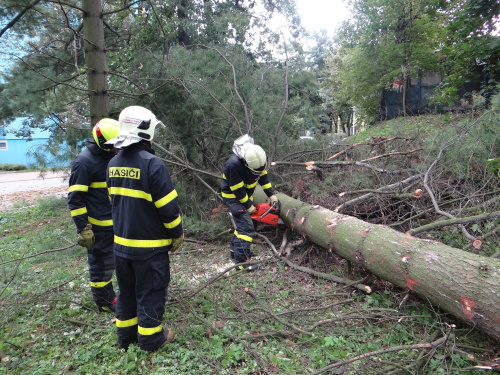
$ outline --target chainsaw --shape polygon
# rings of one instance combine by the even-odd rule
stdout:
[[[272,225],[282,224],[283,223],[279,216],[279,204],[276,202],[271,205],[268,203],[260,203],[255,206],[256,208],[255,212],[250,215],[252,220]]]

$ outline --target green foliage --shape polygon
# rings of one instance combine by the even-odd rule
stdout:
[[[149,75],[165,82],[143,103],[124,100],[121,105],[140,104],[150,107],[149,98],[155,103],[152,108],[169,128],[166,132],[158,131],[154,140],[170,151],[186,160],[191,166],[220,175],[225,160],[229,157],[234,139],[245,133],[250,133],[262,147],[268,151],[270,160],[280,151],[276,145],[286,145],[289,138],[300,133],[293,121],[293,117],[287,114],[283,107],[283,103],[287,94],[284,89],[285,73],[282,67],[257,62],[238,46],[227,46],[208,45],[195,48],[172,47],[169,52],[167,65],[163,63],[158,54],[146,51],[140,56],[149,64],[142,69],[150,69]],[[291,88],[290,93],[289,106],[301,107],[302,103],[309,102],[309,96],[301,91],[309,86],[308,73],[289,69],[287,80]],[[132,69],[127,74],[138,79],[143,72]],[[192,186],[193,180],[184,182]],[[218,186],[221,181],[211,181]],[[151,86],[157,81],[152,79]]]
[[[345,22],[338,36],[338,49],[329,59],[322,87],[331,103],[329,107],[338,112],[336,108],[345,105],[356,108],[359,120],[372,125],[378,116],[381,92],[395,81],[414,84],[425,73],[440,73],[444,80],[436,89],[430,105],[439,109],[456,104],[465,83],[481,82],[481,92],[486,98],[495,92],[500,75],[500,66],[497,60],[499,40],[494,34],[494,25],[500,9],[497,1],[480,2],[473,0],[457,3],[431,0],[419,1],[370,0],[352,2],[353,14],[351,20]]]
[[[461,38],[466,38],[472,35],[484,35],[495,31],[495,25],[496,19],[500,14],[500,4],[494,0],[467,0],[459,4],[453,4],[456,8],[452,10],[455,16],[452,22],[450,30],[454,32]]]
[[[25,165],[21,164],[17,164],[3,163],[5,164],[0,164],[0,170],[3,171],[15,171],[26,170],[27,168]]]
[[[426,143],[426,147],[430,155],[437,155],[440,149],[443,150],[443,162],[447,164],[450,168],[447,172],[462,180],[463,183],[470,179],[471,183],[480,176],[487,171],[487,160],[493,159],[500,154],[500,139],[496,129],[497,129],[500,118],[495,112],[491,111],[486,113],[479,119],[472,119],[464,118],[455,126],[448,126],[433,139],[429,139]],[[461,160],[467,162],[455,162]],[[488,142],[483,141],[487,138]]]
[[[459,98],[458,91],[457,87],[454,86],[450,87],[448,83],[441,83],[437,88],[437,90],[440,93],[430,100],[430,104],[434,106],[439,110],[441,110],[445,107],[454,105]]]
[[[54,214],[58,213],[58,212],[67,208],[67,197],[60,197],[58,198],[54,196],[49,197],[44,199],[37,202],[36,207],[47,215]]]
[[[490,173],[500,176],[500,158],[491,158],[493,159],[488,159],[485,161],[487,168],[487,172]]]
[[[396,80],[406,82],[422,73],[439,71],[438,56],[434,53],[442,41],[441,33],[443,17],[439,12],[439,4],[432,0],[417,3],[413,1],[403,2],[388,0],[353,1],[353,12],[352,21],[346,22],[339,34],[339,48],[337,57],[330,60],[329,69],[337,82],[332,86],[332,82],[325,82],[325,87],[334,91],[332,96],[340,99],[341,103],[356,107],[358,115],[369,123],[373,123],[379,111],[380,96],[383,89]]]
[[[111,117],[116,117],[126,105],[143,105],[153,110],[169,127],[169,135],[158,135],[158,141],[165,145],[172,145],[172,151],[183,155],[195,166],[219,172],[223,158],[227,157],[231,142],[243,133],[262,132],[259,141],[269,144],[268,139],[283,130],[288,132],[289,119],[279,120],[286,91],[283,65],[272,60],[272,53],[283,49],[281,35],[270,27],[269,18],[276,14],[289,20],[289,27],[294,33],[294,38],[299,36],[298,19],[293,1],[283,0],[259,8],[259,17],[254,17],[254,4],[223,2],[203,2],[151,1],[124,8],[122,1],[110,0],[103,3],[109,86],[108,92],[111,103]],[[33,118],[30,127],[39,126],[48,115],[54,120],[52,148],[65,141],[73,151],[89,132],[89,106],[83,36],[73,31],[80,30],[81,8],[67,3],[55,8],[43,1],[36,4],[9,29],[25,48],[12,51],[11,64],[0,87],[0,118],[7,119],[23,115]],[[8,18],[20,13],[27,4],[2,0],[2,4],[10,4],[4,15]],[[293,105],[298,106],[308,99],[307,95],[300,97],[304,84],[291,81],[295,98]],[[32,153],[38,162],[44,161],[40,153]]]

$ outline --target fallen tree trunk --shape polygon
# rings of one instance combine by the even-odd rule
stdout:
[[[281,209],[280,215],[285,225],[309,240],[329,251],[333,251],[343,258],[360,265],[375,275],[398,286],[410,289],[425,300],[468,323],[495,339],[500,341],[500,260],[481,256],[448,246],[436,241],[421,239],[394,230],[386,226],[371,224],[347,215],[339,214],[319,206],[310,205],[280,193],[278,197],[280,201]],[[256,203],[263,202],[266,196],[259,189],[255,195]]]

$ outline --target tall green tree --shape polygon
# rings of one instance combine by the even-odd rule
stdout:
[[[395,81],[401,83],[402,114],[406,114],[406,91],[410,82],[426,72],[440,73],[445,77],[437,92],[442,98],[457,99],[458,87],[472,80],[476,82],[482,81],[485,96],[493,91],[500,76],[499,47],[498,37],[493,35],[500,10],[498,1],[462,0],[448,2],[440,0],[413,0],[404,2],[391,0],[356,0],[352,2],[353,18],[344,24],[339,36],[339,48],[337,54],[342,58],[332,58],[329,63],[330,71],[335,78],[335,97],[342,101],[349,100],[350,104],[357,108],[362,118],[369,123],[375,120],[379,111],[380,97],[381,91]],[[334,86],[331,80],[324,87],[325,91]]]
[[[434,71],[438,68],[438,57],[434,52],[439,48],[441,37],[440,33],[443,17],[439,12],[441,8],[440,0],[412,0],[403,2],[394,0],[355,0],[353,4],[352,19],[344,24],[339,34],[339,54],[343,57],[336,62],[341,64],[336,67],[339,79],[340,97],[349,99],[358,109],[363,118],[370,122],[376,119],[382,89],[398,79],[402,84],[402,113],[406,114],[405,94],[410,80],[425,72]]]
[[[292,28],[297,28],[293,0],[284,0],[271,4],[261,4],[259,18],[253,13],[256,1],[228,1],[216,2],[208,0],[201,2],[182,0],[157,0],[125,2],[118,0],[100,0],[69,1],[57,4],[46,0],[0,0],[1,10],[0,18],[6,22],[1,34],[15,35],[23,46],[22,50],[4,50],[3,57],[13,61],[12,68],[6,73],[2,89],[2,94],[15,100],[3,101],[0,116],[35,115],[39,118],[51,113],[60,115],[69,112],[90,115],[92,122],[108,113],[113,116],[127,103],[154,105],[151,100],[156,92],[163,92],[156,84],[156,77],[164,77],[170,51],[175,44],[193,48],[206,45],[232,46],[247,54],[249,59],[269,59],[272,42],[276,44],[279,35],[265,26],[268,19],[276,12],[282,12],[290,16]],[[181,92],[167,97],[173,107],[173,99],[182,100],[182,87],[172,84],[169,90]],[[111,109],[106,110],[109,95]],[[90,108],[98,108],[94,113],[89,113]],[[34,80],[37,87],[33,90]]]
[[[156,0],[127,2],[119,0],[102,1],[102,12],[85,12],[79,1],[69,1],[58,5],[42,0],[25,12],[8,31],[22,36],[34,24],[37,31],[28,37],[25,50],[9,52],[17,61],[8,73],[0,96],[14,96],[14,101],[2,101],[5,105],[0,114],[39,116],[40,120],[50,114],[56,121],[54,128],[64,130],[66,135],[80,135],[71,144],[88,135],[89,117],[96,118],[105,112],[92,113],[90,98],[106,106],[105,99],[109,97],[109,116],[116,117],[121,109],[129,105],[144,105],[152,110],[169,126],[169,130],[157,139],[195,167],[219,170],[235,138],[246,132],[250,133],[265,146],[271,147],[270,156],[276,152],[279,137],[295,133],[289,117],[290,108],[298,108],[309,99],[301,89],[310,83],[300,72],[301,65],[284,63],[286,59],[302,63],[293,43],[286,45],[281,34],[269,28],[269,18],[278,13],[289,17],[292,33],[299,29],[293,0],[283,0],[271,3],[251,1],[203,1]],[[92,42],[86,32],[82,17],[83,13],[104,24],[104,46],[101,37]],[[16,3],[4,17],[12,19],[30,4],[26,0],[23,4]],[[273,57],[287,46],[286,57]],[[88,68],[91,56],[100,67]],[[91,88],[87,79],[92,75],[96,78]],[[87,7],[98,0],[86,0]],[[19,79],[30,84],[18,85]],[[11,0],[0,0],[4,5]]]
[[[446,77],[440,89],[444,96],[451,93],[456,93],[449,98],[457,100],[457,88],[471,81],[482,83],[481,93],[486,99],[486,106],[489,106],[489,98],[493,92],[497,91],[497,86],[500,82],[500,39],[498,35],[500,28],[498,24],[500,13],[500,3],[495,0],[464,0],[452,2],[445,12],[448,18],[446,38],[444,38],[440,52]]]

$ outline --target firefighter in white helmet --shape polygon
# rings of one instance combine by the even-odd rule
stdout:
[[[266,152],[259,146],[255,144],[252,137],[245,135],[236,140],[233,145],[233,153],[224,166],[221,188],[221,195],[232,216],[236,228],[230,241],[230,256],[236,264],[247,262],[252,258],[251,245],[256,235],[254,225],[250,216],[256,209],[253,203],[253,195],[256,185],[260,184],[265,193],[269,197],[271,204],[278,203],[278,199],[270,181],[266,168],[267,164]],[[257,265],[251,266],[239,265],[240,269],[251,271],[258,269]]]
[[[115,239],[114,249],[117,281],[120,289],[116,309],[116,322],[119,347],[126,349],[132,344],[137,343],[142,350],[153,351],[172,341],[174,337],[173,331],[162,326],[170,274],[169,251],[174,253],[183,243],[183,231],[177,194],[169,173],[163,161],[155,155],[151,146],[157,127],[165,127],[150,110],[139,106],[131,106],[122,110],[119,116],[120,131],[117,137],[108,143],[122,150],[108,165],[107,184],[111,200]]]
[[[106,171],[108,163],[115,154],[112,148],[103,144],[118,135],[119,129],[118,121],[104,117],[92,129],[93,138],[89,138],[86,143],[86,147],[75,159],[72,164],[69,185],[68,204],[72,218],[76,226],[78,235],[78,244],[88,249],[87,254],[89,268],[91,292],[99,311],[115,311],[116,297],[111,279],[114,271],[113,238],[113,230],[111,216],[111,207],[106,185]]]

